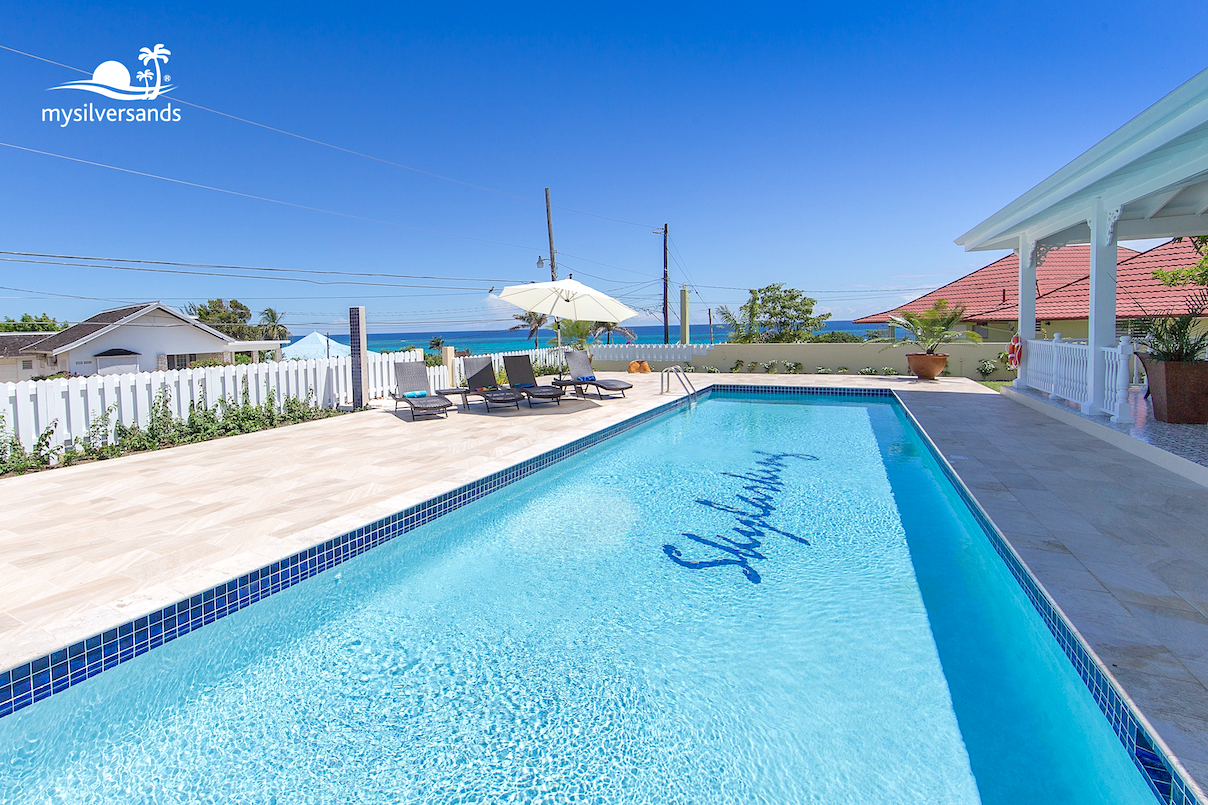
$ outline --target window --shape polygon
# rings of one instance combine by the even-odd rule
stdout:
[[[33,360],[32,359],[28,360],[21,360],[21,370],[32,370],[33,366]]]
[[[189,365],[197,360],[197,354],[177,354],[173,355],[167,355],[167,370],[181,370],[189,368]]]

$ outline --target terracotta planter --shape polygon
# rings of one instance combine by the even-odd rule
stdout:
[[[933,380],[944,370],[949,355],[945,354],[908,353],[907,357],[909,369],[920,379]]]
[[[1186,424],[1208,424],[1208,361],[1180,362],[1155,361],[1151,359],[1145,363],[1155,419],[1162,422]]]

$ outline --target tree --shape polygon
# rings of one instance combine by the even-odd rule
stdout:
[[[964,330],[954,330],[955,325],[961,321],[965,311],[965,307],[949,308],[946,300],[940,298],[930,309],[920,314],[904,311],[892,314],[888,318],[893,326],[904,329],[910,337],[899,339],[894,336],[886,336],[875,340],[889,343],[887,348],[910,343],[914,343],[923,348],[926,354],[936,354],[936,350],[944,344],[961,341],[980,343],[982,339],[976,332]]]
[[[438,335],[431,338],[429,344],[429,348],[433,350],[440,350],[444,345],[444,338]]]
[[[291,336],[289,329],[283,322],[284,314],[270,307],[261,312],[259,321],[263,336],[267,340],[288,340]]]
[[[563,319],[558,322],[557,330],[560,336],[562,346],[578,349],[586,350],[590,341],[595,340],[592,331],[593,322],[567,320]],[[558,338],[547,340],[547,346],[557,346]]]
[[[509,328],[509,331],[528,330],[528,337],[533,339],[535,348],[539,348],[538,338],[540,329],[548,323],[548,317],[544,314],[533,312],[528,312],[521,314],[514,314],[513,318],[521,322]]]
[[[737,316],[724,305],[718,310],[721,319],[731,331],[730,340],[741,343],[762,342],[777,343],[810,341],[812,331],[818,329],[830,318],[830,314],[813,315],[816,300],[807,296],[800,290],[785,287],[784,283],[774,283],[759,289],[751,289],[749,300],[740,307]]]
[[[234,298],[229,303],[220,298],[210,300],[204,304],[190,303],[185,306],[185,312],[199,321],[233,338],[244,340],[258,340],[260,336],[260,329],[250,324],[252,310]]]
[[[1194,265],[1167,270],[1158,269],[1153,272],[1153,276],[1167,286],[1176,287],[1190,285],[1208,286],[1208,236],[1191,236],[1190,239],[1201,258]],[[1174,242],[1179,242],[1183,238],[1175,238]]]
[[[37,317],[25,312],[18,321],[6,316],[0,323],[0,332],[53,332],[67,328],[67,323],[61,323],[44,313]]]
[[[606,335],[606,343],[611,344],[611,337],[614,333],[628,341],[636,340],[636,334],[632,329],[622,326],[618,323],[608,322],[593,322],[590,335],[593,340],[598,340],[601,334]]]

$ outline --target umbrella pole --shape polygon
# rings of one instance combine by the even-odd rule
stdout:
[[[561,368],[563,364],[562,349],[561,335],[557,317],[555,317],[555,325],[557,340],[557,353],[556,358],[559,362],[560,371],[559,372],[559,378],[561,381],[563,373]]]

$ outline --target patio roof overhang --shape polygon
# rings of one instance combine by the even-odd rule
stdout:
[[[1208,234],[1208,70],[1203,70],[1038,185],[955,240],[967,250],[1013,249],[1019,257],[1018,332],[1024,339],[1033,339],[1036,331],[1036,267],[1052,247],[1073,243],[1090,244],[1090,263],[1086,385],[1091,397],[1082,404],[1085,412],[1101,410],[1105,398],[1107,362],[1103,352],[1116,346],[1117,244],[1121,240]],[[1028,348],[1024,352],[1016,384],[1025,387],[1029,377]]]
[[[1203,70],[1032,189],[955,240],[967,250],[1018,249],[1022,238],[1033,248],[1091,242],[1090,221],[1098,204],[1102,204],[1111,236],[1117,241],[1208,234],[1208,70]]]

